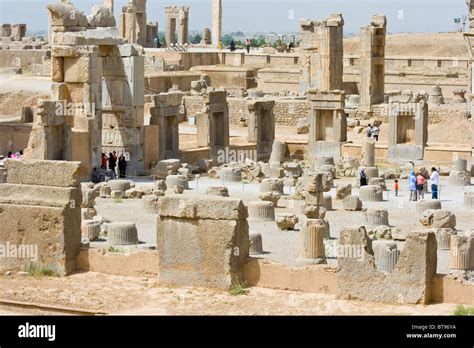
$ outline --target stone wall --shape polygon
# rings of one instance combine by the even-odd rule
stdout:
[[[310,110],[310,105],[307,100],[295,99],[275,99],[275,105],[273,111],[275,118],[276,125],[291,126],[295,126],[299,119],[307,118]],[[248,119],[248,112],[245,99],[241,98],[228,98],[230,118],[230,124],[239,124],[241,118]]]
[[[3,254],[0,258],[0,272],[11,270],[24,270],[29,264],[34,264],[38,267],[49,269],[60,275],[68,275],[76,269],[76,258],[78,254],[81,241],[81,212],[82,194],[80,186],[80,162],[48,161],[24,161],[8,160],[6,164],[7,174],[7,183],[0,185],[0,238]],[[17,256],[11,254],[11,250],[16,250]],[[7,248],[10,253],[5,255]],[[23,254],[20,258],[20,249]]]
[[[159,200],[159,209],[157,243],[160,256],[159,273],[159,282],[164,285],[169,284],[187,286],[197,286],[221,288],[226,289],[236,280],[243,282],[244,278],[243,272],[244,264],[249,252],[249,239],[247,217],[247,209],[241,200],[213,196],[206,197],[196,196],[168,195]]]
[[[467,118],[467,104],[451,104],[437,105],[429,104],[428,109],[429,114],[428,121],[429,125],[437,124],[443,121],[452,120],[454,123],[460,120]],[[388,112],[388,104],[381,104],[377,105],[372,105],[373,117],[376,121],[380,121],[388,123],[389,119]]]

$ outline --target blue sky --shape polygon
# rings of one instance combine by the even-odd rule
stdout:
[[[453,19],[467,14],[467,8],[465,0],[223,0],[223,24],[225,32],[235,31],[254,32],[294,32],[299,31],[299,19],[303,17],[313,19],[322,19],[332,13],[342,13],[345,19],[345,33],[358,33],[360,26],[369,23],[371,15],[377,13],[385,14],[388,19],[388,30],[393,33],[400,32],[440,32],[453,31],[455,27]],[[53,3],[58,0],[0,0],[0,23],[27,23],[30,28],[35,31],[47,29],[47,16],[45,7],[46,3]],[[148,21],[159,21],[161,32],[164,22],[164,6],[174,4],[187,5],[191,6],[190,15],[190,30],[200,30],[205,27],[211,27],[211,0],[148,0]],[[72,0],[76,6],[88,14],[92,5],[103,2],[100,0]],[[115,0],[116,16],[127,2],[127,0]]]

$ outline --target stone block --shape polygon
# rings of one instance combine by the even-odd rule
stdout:
[[[168,195],[161,198],[159,204],[159,214],[164,217],[170,217],[192,219],[231,220],[244,219],[248,217],[247,209],[243,203],[243,202],[237,199],[226,198],[217,196],[202,196],[188,195],[184,196],[178,195]]]
[[[372,250],[372,244],[364,228],[358,229],[345,229],[341,231],[340,246],[346,251],[358,251],[354,254],[347,254],[338,258],[339,271],[337,277],[338,297],[342,298],[376,302],[408,304],[427,304],[431,301],[432,289],[432,280],[437,268],[437,246],[435,234],[430,232],[412,233],[408,236],[405,246],[395,267],[391,273],[382,273],[376,269],[374,254]]]
[[[38,185],[43,186],[70,187],[76,187],[80,185],[80,162],[53,161],[33,160],[25,160],[19,161],[11,160],[7,160],[5,166],[8,174],[7,178],[7,182],[12,184]]]
[[[249,253],[249,236],[247,219],[241,218],[246,214],[231,214],[236,220],[230,219],[228,214],[226,220],[216,219],[202,219],[195,216],[191,219],[186,217],[160,216],[157,223],[158,229],[157,245],[160,252],[159,277],[160,284],[171,284],[185,286],[196,286],[226,289],[235,281],[243,282],[243,265]],[[195,203],[195,211],[205,213],[208,209],[208,204],[212,199],[199,200],[197,197],[188,199]],[[220,200],[232,202],[239,207],[244,206],[241,201],[226,198],[216,197],[213,206]],[[226,213],[224,208],[218,216]],[[181,198],[171,197],[172,200],[180,200]],[[165,197],[163,200],[171,198]],[[160,209],[162,205],[160,201]]]

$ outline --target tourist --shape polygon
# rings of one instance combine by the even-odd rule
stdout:
[[[124,155],[122,154],[119,158],[118,162],[119,172],[120,178],[125,178],[126,176],[127,161],[126,160]]]
[[[410,173],[408,178],[410,195],[410,201],[417,201],[417,192],[416,187],[417,179],[414,171],[412,170]]]
[[[160,41],[158,36],[155,36],[154,40],[155,44],[156,49],[157,48],[160,48],[161,46]]]
[[[102,168],[106,169],[107,167],[108,158],[105,153],[102,153],[101,160],[101,168]]]
[[[424,200],[424,185],[426,180],[424,176],[420,173],[417,175],[416,182],[416,187],[418,195],[418,199],[423,200]]]
[[[368,184],[367,175],[366,177],[365,170],[362,170],[360,174],[360,187],[367,186]]]
[[[117,160],[113,153],[109,153],[109,169],[111,173],[111,178],[114,179],[116,178],[116,174],[115,169],[117,164]]]
[[[432,199],[435,200],[439,198],[438,191],[440,176],[436,168],[434,166],[432,169],[432,173],[430,177],[431,183],[432,195]]]
[[[221,50],[223,49],[223,45],[222,41],[219,41],[218,45],[218,49]]]
[[[10,151],[7,153],[7,157],[8,159],[12,158],[12,153],[13,155],[12,151]]]
[[[373,125],[369,124],[367,129],[366,132],[368,138],[371,138],[372,136],[372,126]]]
[[[288,52],[293,52],[294,50],[294,44],[295,43],[291,42],[288,47]]]
[[[375,140],[378,142],[379,138],[379,129],[375,124],[372,128],[371,132]]]
[[[230,43],[230,50],[231,52],[235,52],[236,50],[236,45],[233,39]]]
[[[5,156],[4,155],[0,155],[0,166],[4,166],[5,158]]]
[[[247,39],[245,43],[248,55],[250,52],[251,44],[251,40],[249,39]]]
[[[92,174],[92,178],[91,181],[95,184],[100,183],[102,178],[100,173],[97,167],[94,167],[93,170]]]
[[[398,180],[395,180],[394,185],[395,195],[398,196],[399,190],[399,184]]]

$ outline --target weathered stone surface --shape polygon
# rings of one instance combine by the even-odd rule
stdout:
[[[82,201],[81,208],[94,208],[95,200],[97,197],[97,193],[95,190],[91,189],[84,189],[86,190],[82,190]]]
[[[169,191],[173,191],[174,190],[174,186],[180,186],[184,188],[182,189],[189,189],[189,182],[187,177],[182,175],[170,175],[166,177],[166,185]]]
[[[108,185],[101,185],[100,188],[99,196],[102,198],[109,198],[111,195],[112,191],[110,186]]]
[[[362,202],[359,198],[358,196],[347,196],[343,201],[343,206],[344,210],[351,211],[361,211],[363,203]]]
[[[5,166],[8,174],[7,178],[7,182],[11,184],[37,185],[44,186],[67,187],[75,187],[80,185],[80,162],[51,161],[29,160],[15,161],[17,160],[7,160]]]
[[[248,214],[247,209],[241,200],[221,197],[217,196],[175,195],[168,195],[159,200],[159,214],[163,217],[170,217],[192,219],[196,219],[235,220],[241,218],[247,218]]]
[[[420,218],[420,222],[425,226],[429,227],[442,228],[450,228],[454,229],[456,226],[456,216],[449,211],[443,210],[427,210],[422,213]]]
[[[167,159],[169,160],[164,160],[157,163],[157,164],[152,170],[151,175],[156,177],[158,178],[165,179],[169,175],[176,175],[178,170],[181,168],[181,161],[178,159]]]
[[[249,220],[256,221],[274,221],[275,217],[275,210],[273,205],[271,202],[263,201],[257,201],[248,203],[248,208]]]
[[[301,211],[303,215],[304,215],[309,219],[324,219],[327,211],[325,208],[317,205],[309,205],[305,204],[305,205],[301,207]]]
[[[101,229],[101,223],[93,220],[84,220],[86,221],[82,221],[81,228],[83,238],[84,237],[90,240],[90,241],[94,241],[98,239],[100,235]]]
[[[383,201],[383,191],[380,186],[364,186],[359,189],[359,197],[362,202],[378,202]]]
[[[135,224],[131,223],[123,222],[113,222],[108,224],[107,237],[107,242],[111,245],[134,245],[139,243],[138,238],[138,232]]]
[[[449,174],[449,181],[450,185],[457,186],[469,186],[471,183],[471,176],[469,172],[465,171],[451,171]]]
[[[208,195],[214,195],[224,197],[229,197],[229,195],[228,188],[224,186],[217,186],[213,187],[208,187],[207,192]]]
[[[265,192],[275,192],[280,194],[283,195],[283,193],[284,183],[282,179],[274,178],[266,178],[268,179],[263,179],[260,184],[260,192],[264,193]]]
[[[398,261],[400,256],[400,252],[397,248],[397,244],[394,242],[379,240],[373,242],[373,246],[375,262],[377,269],[384,272],[391,273],[394,269]]]
[[[421,215],[424,211],[429,210],[437,210],[441,209],[441,201],[439,200],[426,200],[422,201],[418,201],[416,204],[416,210],[417,214]]]
[[[299,119],[296,126],[297,130],[297,134],[309,134],[309,126],[310,128],[309,120],[307,119]]]
[[[325,260],[325,251],[324,238],[327,238],[328,232],[326,223],[322,220],[318,219],[319,220],[308,220],[303,223],[301,227],[300,236],[299,259],[318,259]]]
[[[365,214],[366,218],[367,226],[370,228],[381,226],[389,226],[388,215],[388,214],[387,210],[381,209],[368,209]]]
[[[153,194],[154,195],[146,195],[142,197],[142,203],[143,211],[147,213],[152,213],[157,214],[159,211],[159,207],[158,202],[159,204],[160,197]]]
[[[387,274],[377,271],[371,243],[364,228],[359,229],[346,229],[341,231],[340,244],[346,250],[352,249],[357,251],[356,256],[350,255],[343,257],[338,257],[339,272],[337,274],[338,297],[377,302],[409,304],[429,303],[431,296],[431,289],[432,279],[436,272],[437,264],[436,239],[434,233],[413,233],[408,236],[404,249],[392,273]]]
[[[145,194],[145,193],[142,189],[136,188],[132,188],[125,191],[125,195],[124,197],[128,199],[141,199]]]
[[[336,190],[336,198],[340,200],[342,200],[351,195],[352,191],[352,185],[350,184],[346,184],[348,185],[338,185],[337,189]]]
[[[267,201],[272,203],[273,207],[277,207],[278,205],[278,201],[280,200],[281,196],[279,193],[273,192],[264,192],[259,194],[259,198],[263,201]]]
[[[249,235],[246,209],[243,203],[239,200],[227,198],[206,196],[206,198],[182,196],[168,196],[160,199],[160,215],[157,222],[158,231],[157,242],[157,247],[160,251],[159,278],[159,284],[172,284],[188,286],[197,286],[227,288],[235,281],[243,282],[243,265],[249,253]],[[169,208],[174,207],[176,211],[180,205],[182,210],[168,214]],[[184,213],[189,211],[188,207],[192,207],[193,214]]]
[[[242,179],[242,173],[241,169],[237,168],[225,167],[221,169],[219,175],[220,179],[224,182],[240,182]]]
[[[373,186],[377,186],[381,187],[382,190],[387,190],[387,186],[385,180],[386,179],[381,178],[377,178],[373,177],[375,178],[370,178],[368,184]]]
[[[467,209],[474,210],[474,192],[466,192],[464,195],[464,205]]]
[[[456,270],[469,270],[474,269],[474,238],[467,236],[451,236],[451,257],[450,268]]]
[[[299,221],[298,217],[294,214],[281,214],[276,217],[276,223],[279,229],[282,230],[294,230],[295,226],[298,222]]]
[[[0,258],[0,271],[22,269],[28,264],[33,263],[52,270],[61,275],[68,275],[75,270],[77,253],[81,240],[81,212],[82,194],[79,182],[75,177],[78,171],[79,163],[70,164],[66,162],[50,163],[46,161],[39,161],[23,163],[13,163],[7,160],[8,175],[12,183],[0,184],[0,241],[15,247],[30,247],[30,254],[12,258],[6,257]],[[53,166],[60,175],[58,180],[50,180],[49,184],[42,176],[41,169],[45,170],[45,178],[54,179],[52,172]]]
[[[111,189],[111,191],[121,191],[125,193],[125,191],[129,190],[131,187],[131,182],[128,180],[112,180],[107,183],[108,185]]]

